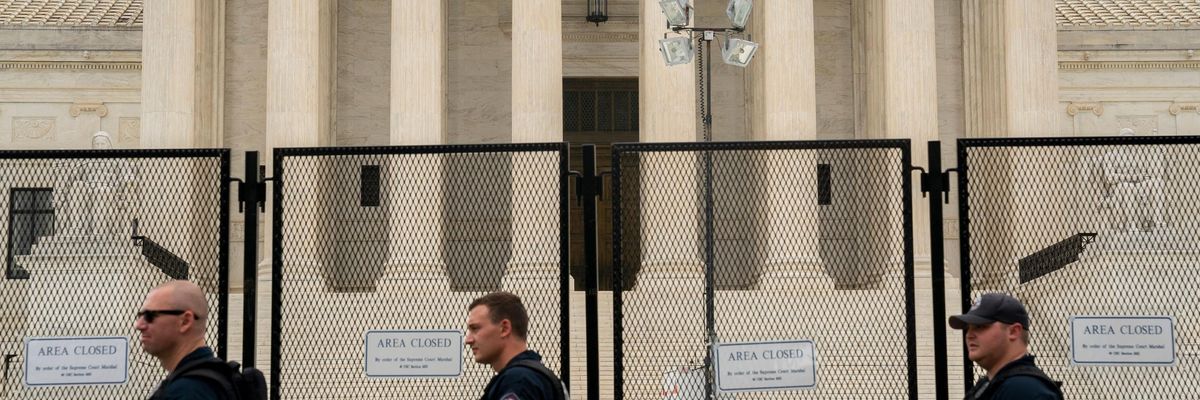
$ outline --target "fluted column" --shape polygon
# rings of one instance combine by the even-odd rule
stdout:
[[[217,24],[216,2],[195,0],[146,2],[144,10],[142,89],[141,148],[171,148],[218,147],[221,143],[216,121],[217,109],[215,105],[217,81],[215,74],[221,48],[215,35]]]
[[[268,48],[266,141],[268,149],[287,147],[321,146],[330,144],[329,131],[330,80],[332,45],[331,34],[333,10],[331,0],[294,1],[286,0],[270,0],[269,5],[268,28]]]
[[[1023,136],[1052,136],[1057,130],[1056,112],[1059,112],[1057,70],[1057,37],[1053,2],[1034,0],[963,0],[964,36],[964,92],[966,100],[966,135],[970,137]]]
[[[934,5],[932,0],[898,2],[878,0],[868,0],[864,6],[866,12],[867,96],[866,138],[910,139],[913,165],[924,165],[927,160],[926,142],[938,139],[936,59]],[[914,253],[918,268],[929,268],[929,218],[927,208],[913,206]],[[921,198],[917,185],[913,185],[913,198]]]
[[[704,215],[701,199],[701,174],[699,154],[684,152],[649,152],[632,155],[637,163],[636,173],[629,173],[624,179],[639,180],[634,186],[639,192],[640,209],[623,211],[639,215],[641,261],[635,276],[626,276],[626,281],[636,279],[636,286],[622,295],[626,309],[653,310],[638,319],[625,319],[625,332],[638,332],[645,339],[641,343],[658,352],[648,360],[625,359],[624,365],[626,381],[662,379],[661,372],[645,373],[664,363],[672,365],[687,365],[703,358],[704,354],[693,345],[707,340],[704,318],[704,275],[701,224]],[[641,142],[692,142],[698,139],[695,64],[667,66],[657,44],[669,30],[657,0],[640,0],[639,98],[640,138]],[[632,398],[651,398],[662,395],[659,390],[648,387],[626,390],[625,396]]]
[[[696,242],[700,220],[698,171],[689,168],[695,165],[696,155],[687,153],[643,153],[641,157],[642,216],[641,221],[643,265],[642,273],[651,273],[658,269],[684,268],[691,273],[700,273],[700,256]],[[644,142],[689,142],[697,140],[696,86],[694,64],[667,66],[659,49],[658,41],[668,32],[666,19],[656,0],[641,0],[641,11],[639,99],[640,139]],[[668,169],[678,170],[674,175]]]
[[[562,9],[560,0],[512,0],[512,143],[558,142],[563,140],[562,37]],[[557,299],[560,287],[559,272],[559,192],[553,188],[559,188],[558,155],[550,153],[514,153],[511,159],[512,173],[512,255],[501,285],[505,289],[532,301],[536,299]],[[559,313],[548,308],[530,308],[531,332],[549,332],[558,323]],[[557,344],[536,336],[530,338],[530,346],[538,350],[552,364],[561,357]]]
[[[442,144],[445,140],[447,84],[447,20],[445,0],[432,0],[416,1],[392,0],[391,5],[391,145],[404,145]]]
[[[441,144],[445,142],[447,71],[447,26],[446,3],[441,0],[412,1],[391,0],[391,145],[424,145]],[[387,184],[389,199],[387,203],[390,227],[388,269],[393,276],[404,276],[407,282],[419,282],[415,287],[425,290],[448,290],[448,277],[442,257],[442,204],[443,200],[442,179],[444,156],[436,154],[390,156],[384,179],[395,184]]]
[[[640,17],[639,92],[640,142],[688,142],[697,140],[696,86],[694,65],[680,65],[668,67],[665,63],[657,42],[668,32],[666,19],[661,11],[657,0],[641,0]]]
[[[554,0],[512,0],[512,141],[517,143],[561,141],[563,129],[562,110],[562,21],[561,2]]]
[[[514,0],[512,12],[512,139],[513,143],[554,142],[562,141],[562,68],[561,3],[553,0]],[[543,236],[557,228],[557,219],[547,219],[538,217],[546,207],[557,210],[557,194],[546,190],[544,184],[557,185],[557,159],[552,160],[539,153],[513,153],[512,158],[512,234],[513,250],[510,271],[557,262],[557,248],[548,248]]]
[[[310,147],[330,145],[330,106],[334,8],[332,0],[269,0],[267,26],[267,85],[264,163],[272,170],[274,162],[272,149],[286,147]],[[328,189],[328,169],[321,160],[295,161],[288,191],[290,202],[285,209],[289,219],[285,242],[288,253],[289,274],[306,274],[319,279],[323,273],[319,257],[325,246],[322,213],[318,211],[327,195],[323,191]],[[273,244],[269,239],[258,269],[260,332],[269,332],[270,303],[272,265],[271,258]],[[274,237],[272,214],[264,213],[262,225],[268,238]],[[258,356],[261,361],[268,358],[269,342],[259,337]],[[267,202],[274,203],[270,195]]]
[[[1034,0],[965,0],[963,4],[964,34],[964,82],[966,135],[970,137],[1051,136],[1057,132],[1056,112],[1062,112],[1057,97],[1057,36],[1053,3]],[[1033,171],[1072,167],[1049,159],[1033,158],[1019,161],[1026,149],[1014,149],[1012,154],[998,158],[993,169],[978,177],[994,183],[993,190],[1009,194],[989,200],[998,204],[1013,217],[995,228],[1012,239],[981,250],[988,253],[973,254],[973,259],[983,260],[1012,261],[1011,268],[992,266],[987,268],[991,275],[976,273],[973,278],[977,290],[1003,290],[1016,284],[1016,259],[1054,242],[1054,238],[1036,238],[1021,227],[1070,222],[1060,217],[1066,213],[1046,211],[1063,209],[1067,205],[1047,204],[1048,199],[1038,192],[1051,186],[1029,184],[1047,178]],[[1010,268],[1012,273],[1000,273]]]
[[[800,0],[795,2],[768,1],[755,4],[753,27],[754,37],[761,46],[752,63],[752,137],[757,140],[816,140],[816,114],[813,4],[811,0]],[[803,182],[816,182],[816,153],[811,151],[772,152],[767,158],[758,160],[760,167],[756,179],[762,186],[763,204],[769,209],[758,222],[766,245],[766,258],[760,285],[786,287],[786,278],[825,279],[820,265],[817,197],[815,185],[794,185],[796,178]]]
[[[913,165],[924,165],[927,161],[927,141],[938,139],[936,53],[934,0],[895,1],[889,0],[864,0],[867,94],[866,138],[910,139]],[[889,221],[893,212],[903,205],[894,202],[901,188],[894,172],[882,168],[901,167],[897,164],[879,163],[877,154],[861,153],[864,158],[857,166],[867,188],[890,194],[886,196],[867,196],[854,213],[869,221]],[[931,310],[930,295],[930,217],[920,195],[918,182],[914,179],[911,195],[915,202],[912,211],[917,310]],[[895,250],[901,233],[898,225],[887,224],[888,234],[879,235],[880,225],[856,231],[861,257],[870,268],[887,267],[889,272],[896,273],[901,269],[893,267],[903,260]],[[917,364],[921,371],[932,371],[934,365],[932,331],[921,328],[917,333]],[[919,398],[932,397],[934,381],[922,378],[918,383]],[[932,327],[934,323],[931,311],[917,312],[915,324],[919,327]],[[903,275],[883,275],[884,281],[870,282],[870,287],[894,286]],[[933,374],[923,372],[921,376],[927,377]]]
[[[754,39],[761,45],[751,65],[752,71],[753,118],[752,122],[753,138],[757,140],[814,140],[817,136],[815,88],[814,19],[812,0],[798,0],[794,2],[767,1],[755,3],[753,13],[753,25]]]
[[[220,147],[222,143],[219,115],[219,73],[223,44],[219,35],[222,2],[204,0],[148,1],[144,7],[141,123],[140,147],[147,149],[178,148],[205,148]],[[169,198],[176,209],[181,210],[171,221],[175,226],[183,227],[188,232],[165,243],[178,255],[192,261],[212,245],[205,240],[206,224],[195,216],[213,214],[211,202],[205,195],[212,186],[211,168],[204,168],[197,159],[179,160],[166,169],[146,169],[141,177],[148,182],[170,182],[175,189]],[[217,277],[196,276],[192,279],[213,279]]]

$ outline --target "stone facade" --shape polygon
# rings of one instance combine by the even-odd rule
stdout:
[[[813,75],[815,102],[812,112],[815,139],[911,138],[917,144],[915,162],[923,165],[923,140],[942,139],[944,164],[953,166],[953,139],[1009,131],[1046,136],[1106,136],[1128,127],[1141,135],[1200,135],[1200,39],[1196,7],[1185,3],[1117,1],[1121,12],[1106,11],[1096,0],[1057,0],[1055,12],[1057,77],[1010,66],[1045,61],[1019,55],[1038,50],[1038,33],[1016,38],[1006,36],[1018,23],[1051,18],[1020,7],[1043,2],[1005,1],[1008,20],[978,11],[991,0],[932,0],[932,8],[900,9],[869,0],[812,0]],[[286,0],[224,0],[200,36],[217,44],[200,59],[215,62],[216,81],[202,85],[214,105],[190,109],[197,119],[216,121],[208,144],[234,149],[233,175],[242,176],[241,151],[268,152],[271,146],[335,145],[346,146],[403,144],[392,120],[397,114],[392,59],[428,55],[392,55],[394,40],[421,41],[390,23],[395,0],[323,0],[311,3]],[[143,147],[143,68],[142,1],[106,2],[108,9],[78,1],[59,2],[58,8],[19,1],[0,2],[0,56],[0,149],[88,148],[93,131],[112,131],[116,148]],[[528,54],[513,46],[545,28],[514,15],[512,0],[445,0],[444,47],[443,66],[445,86],[442,112],[442,143],[503,143],[531,139],[513,134],[514,126],[539,126],[538,101],[525,104],[513,81],[530,82],[539,76],[514,78],[514,54]],[[658,5],[646,0],[610,0],[610,21],[596,26],[583,20],[585,0],[561,1],[561,76],[565,78],[642,78],[642,94],[657,100],[641,117],[693,115],[692,92],[679,95],[687,104],[671,104],[670,84],[691,88],[695,65],[661,68],[652,40],[665,31],[646,22]],[[714,140],[751,140],[762,90],[754,69],[732,67],[715,60],[712,86]],[[694,127],[671,132],[657,121],[643,124],[642,140],[695,140]],[[947,271],[957,271],[957,205],[946,206]],[[929,249],[917,249],[918,308],[929,309]],[[697,0],[697,26],[724,25],[723,0]],[[1022,101],[1028,87],[1058,91],[1052,109]],[[931,366],[932,342],[921,333],[918,348],[922,369]],[[243,243],[238,213],[234,213],[232,254],[240,254]],[[283,27],[279,6],[310,18]],[[259,267],[260,295],[269,293],[269,262]],[[235,256],[231,278],[235,293],[240,291],[242,264]],[[582,377],[581,346],[573,342],[575,377]],[[922,32],[916,39],[892,39],[896,29]],[[1007,49],[996,58],[978,57],[980,49]],[[542,129],[534,137],[556,142],[555,129]],[[932,326],[932,314],[919,314],[917,326]],[[992,62],[1007,65],[999,75],[987,75]],[[922,399],[932,390],[932,381],[921,380]],[[1053,118],[1027,118],[1019,110],[1030,110]],[[259,299],[260,315],[269,313],[269,299]],[[904,79],[914,69],[929,82]],[[312,80],[288,75],[301,70]],[[1035,87],[1047,78],[1058,85]],[[572,321],[572,330],[582,329],[582,320]],[[266,344],[266,322],[258,327]],[[583,304],[577,291],[571,307]]]

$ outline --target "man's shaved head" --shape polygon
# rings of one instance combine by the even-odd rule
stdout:
[[[207,320],[209,307],[204,291],[197,285],[191,281],[181,280],[170,280],[158,286],[151,291],[151,295],[159,295],[157,297],[163,301],[166,308],[171,308],[191,311],[196,315],[199,320],[203,321]]]

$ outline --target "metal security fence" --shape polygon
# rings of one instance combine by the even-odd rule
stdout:
[[[529,345],[545,357],[546,365],[568,380],[568,309],[566,144],[554,144],[276,149],[274,165],[274,269],[271,385],[273,399],[385,398],[396,399],[462,398],[478,396],[494,373],[489,366],[475,363],[470,349],[458,344],[453,350],[462,360],[461,371],[424,371],[434,364],[376,358],[367,336],[436,331],[461,338],[471,300],[498,289],[520,294],[530,314]]]
[[[615,397],[619,399],[682,399],[917,398],[914,316],[910,160],[908,140],[655,144],[618,144],[613,147],[614,236]],[[792,362],[769,362],[765,352],[799,359]]]
[[[980,139],[958,141],[962,309],[984,292],[1009,292],[1024,301],[1031,315],[1031,352],[1048,375],[1065,382],[1064,392],[1068,398],[1157,399],[1196,399],[1200,391],[1188,382],[1200,375],[1200,297],[1193,285],[1200,280],[1200,219],[1200,137],[1111,137],[1105,138]],[[966,352],[951,360],[965,366],[965,386],[984,372],[971,364]]]
[[[189,279],[201,286],[208,296],[207,342],[223,357],[226,349],[228,208],[229,151],[225,150],[95,150],[91,151],[0,151],[0,222],[0,243],[5,255],[5,275],[0,285],[0,350],[4,355],[4,377],[0,398],[41,399],[125,399],[146,397],[166,375],[158,361],[144,352],[133,322],[149,289],[172,278]],[[106,348],[128,353],[126,374],[120,362],[86,366],[75,347],[67,347],[61,361],[49,360],[54,352],[38,346],[58,339],[105,338]]]

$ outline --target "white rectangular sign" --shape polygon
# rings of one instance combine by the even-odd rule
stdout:
[[[25,386],[60,386],[110,384],[122,384],[128,381],[128,356],[129,352],[128,339],[121,337],[57,337],[53,338],[26,338],[24,356]]]
[[[815,364],[815,344],[808,340],[792,341],[717,344],[715,352],[717,382],[719,391],[759,391],[797,389],[814,387],[816,383]]]
[[[462,372],[463,337],[461,332],[452,330],[438,331],[368,331],[365,335],[365,374],[370,377],[459,377]]]
[[[1169,365],[1175,363],[1175,354],[1174,319],[1168,316],[1130,316],[1126,317],[1104,316],[1075,316],[1070,318],[1072,363],[1077,364],[1121,365]]]

